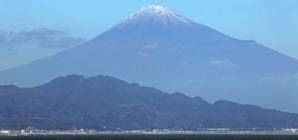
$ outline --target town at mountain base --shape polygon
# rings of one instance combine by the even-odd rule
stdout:
[[[196,130],[202,128],[298,128],[298,114],[287,113],[276,110],[272,110],[264,109],[254,105],[243,105],[228,101],[221,100],[211,104],[199,97],[192,98],[178,92],[171,94],[166,93],[152,87],[147,87],[141,86],[135,83],[130,84],[122,80],[107,76],[101,75],[87,78],[80,75],[71,75],[64,77],[59,77],[43,85],[30,88],[19,88],[13,85],[7,86],[0,86],[0,129],[24,129],[29,126],[44,130],[49,129],[65,130],[80,129],[111,130],[143,130],[166,129]]]

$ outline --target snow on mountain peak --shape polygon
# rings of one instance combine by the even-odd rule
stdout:
[[[153,14],[171,14],[176,13],[176,12],[167,7],[161,6],[150,5],[146,7],[142,7],[138,12],[135,13],[145,12]]]
[[[114,28],[121,28],[127,25],[133,25],[141,23],[150,24],[161,24],[165,26],[179,26],[177,25],[189,26],[195,24],[199,24],[187,18],[173,10],[167,7],[161,6],[150,5],[146,7],[143,7],[138,11],[130,15],[124,19],[114,26]]]

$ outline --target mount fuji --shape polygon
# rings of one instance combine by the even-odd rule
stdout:
[[[37,86],[47,82],[59,76],[65,76],[71,74],[81,74],[87,76],[92,76],[101,74],[116,77],[126,81],[140,83],[141,85],[152,86],[167,92],[173,92],[177,91],[182,92],[190,96],[199,96],[211,102],[221,99],[233,101],[245,104],[255,104],[263,107],[279,109],[285,111],[298,112],[297,92],[298,90],[298,61],[264,46],[252,40],[239,40],[221,33],[211,28],[196,22],[182,15],[167,7],[150,5],[142,8],[138,11],[130,15],[108,30],[94,38],[84,43],[49,57],[42,59],[36,60],[28,64],[0,72],[0,84],[12,84],[23,87],[30,86]]]

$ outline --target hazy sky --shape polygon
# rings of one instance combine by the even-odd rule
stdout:
[[[169,7],[182,14],[187,17],[237,39],[250,40],[255,40],[264,45],[294,58],[298,59],[298,0],[199,0],[185,0],[181,1],[159,0],[142,0],[138,1],[134,0],[67,0],[0,0],[0,15],[1,19],[0,26],[0,70],[6,69],[30,62],[38,58],[42,58],[59,52],[98,35],[108,29],[127,16],[145,6],[152,5],[160,5]]]

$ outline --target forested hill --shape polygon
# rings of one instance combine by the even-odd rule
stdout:
[[[280,111],[264,109],[253,105],[243,105],[227,101],[221,100],[211,104],[199,97],[192,98],[178,92],[171,94],[166,93],[151,87],[140,86],[137,84],[130,84],[124,81],[111,77],[102,75],[88,78],[80,75],[72,75],[64,77],[59,77],[46,84],[31,88],[19,88],[13,85],[7,86],[0,86],[0,129],[23,129],[29,126],[35,127],[39,129],[79,129],[116,130],[122,129],[127,130],[144,129],[148,130],[157,129],[178,129],[191,130],[199,128],[277,128],[298,127],[298,114],[285,113]]]

